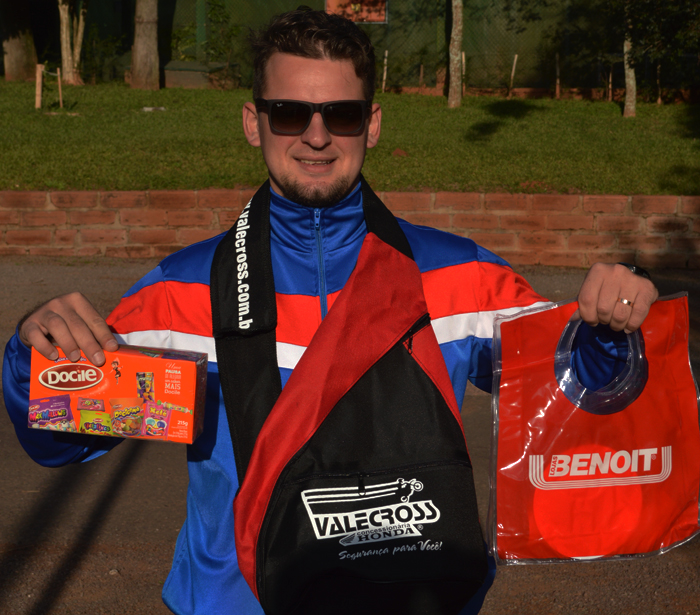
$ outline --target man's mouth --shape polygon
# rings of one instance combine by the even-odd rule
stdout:
[[[302,159],[298,159],[299,162],[303,164],[312,165],[326,165],[330,164],[333,160],[314,160]]]

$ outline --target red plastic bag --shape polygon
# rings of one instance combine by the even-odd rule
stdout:
[[[576,301],[535,310],[497,320],[494,336],[494,444],[489,522],[491,548],[499,564],[578,559],[614,558],[662,552],[689,539],[698,531],[700,475],[700,430],[698,422],[698,390],[688,361],[688,298],[684,295],[661,299],[654,304],[639,333],[628,336],[629,348],[627,364],[620,375],[601,391],[588,391],[577,381],[570,368],[570,348],[579,321],[569,321],[577,306]]]

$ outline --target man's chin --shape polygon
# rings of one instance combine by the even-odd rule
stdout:
[[[354,186],[355,181],[347,177],[341,177],[329,184],[303,184],[294,178],[287,176],[283,176],[276,182],[281,190],[284,197],[291,201],[304,206],[320,208],[334,205],[344,198],[351,190]]]

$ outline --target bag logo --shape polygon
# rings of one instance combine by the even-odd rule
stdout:
[[[249,315],[250,307],[250,285],[243,281],[249,276],[246,240],[247,232],[250,228],[248,220],[251,202],[249,202],[241,213],[236,225],[235,242],[237,269],[237,285],[238,317],[238,325],[240,329],[248,329],[253,322],[253,318],[244,318]]]
[[[92,365],[65,363],[47,369],[40,373],[39,378],[39,383],[48,388],[59,390],[72,391],[86,389],[96,385],[103,379],[103,372]]]
[[[317,539],[340,538],[339,542],[345,546],[356,545],[421,535],[422,524],[437,522],[440,518],[440,511],[431,500],[420,500],[410,501],[411,496],[423,489],[423,484],[416,479],[406,480],[400,478],[393,482],[359,487],[310,489],[302,492],[301,496]]]
[[[635,449],[631,451],[620,450],[615,452],[610,451],[603,453],[583,453],[571,455],[552,455],[550,463],[546,467],[543,455],[529,455],[529,480],[537,489],[546,490],[601,487],[658,483],[665,481],[670,476],[672,468],[672,446],[662,447],[660,465],[657,459],[658,448]],[[571,480],[560,480],[565,477],[578,477]],[[547,470],[547,479],[544,478]]]

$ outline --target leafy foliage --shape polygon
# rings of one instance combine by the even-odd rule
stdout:
[[[183,61],[192,61],[196,60],[196,55],[194,51],[196,47],[196,23],[189,23],[173,29],[171,41],[171,47],[173,59]]]
[[[634,53],[638,59],[647,53],[655,59],[662,58],[676,58],[684,53],[700,53],[700,3],[695,0],[634,0],[633,4],[626,5],[626,21],[632,34]]]
[[[207,0],[208,38],[205,47],[205,52],[209,61],[221,61],[229,65],[232,58],[240,46],[240,39],[241,27],[231,23],[231,17],[224,0]]]
[[[657,63],[662,60],[670,64],[684,62],[684,55],[700,53],[700,3],[695,0],[504,0],[503,7],[511,30],[522,32],[533,22],[540,21],[545,13],[557,13],[558,17],[556,24],[549,32],[548,39],[550,47],[556,49],[568,48],[570,60],[578,70],[588,70],[600,60],[609,65],[622,60],[621,55],[624,39],[627,34],[632,42],[631,62],[638,65],[648,60]]]
[[[109,36],[105,38],[100,37],[98,26],[94,23],[90,26],[83,50],[82,73],[87,82],[94,84],[100,82],[107,82],[115,78],[118,58],[123,47],[124,37]]]

